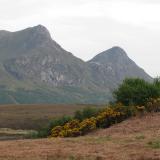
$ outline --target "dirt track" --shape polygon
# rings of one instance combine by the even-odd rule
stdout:
[[[160,113],[152,115],[150,114],[142,118],[133,118],[111,127],[112,128],[96,131],[91,134],[84,137],[63,139],[52,139],[30,140],[8,141],[4,141],[0,142],[0,160],[64,160],[62,159],[71,160],[104,160],[102,159],[111,160],[160,160]]]

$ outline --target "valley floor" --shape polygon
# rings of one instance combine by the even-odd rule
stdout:
[[[93,133],[83,137],[62,139],[60,138],[55,139],[53,138],[49,139],[27,140],[0,141],[0,160],[104,160],[160,160],[160,112],[155,114],[148,114],[143,117],[136,117],[123,122],[119,124],[113,126],[107,129],[98,130]]]

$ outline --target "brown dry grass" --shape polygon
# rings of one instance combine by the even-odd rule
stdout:
[[[149,114],[141,118],[137,117],[123,122],[119,124],[113,126],[107,129],[98,130],[93,133],[83,137],[62,139],[49,139],[29,140],[7,141],[0,142],[0,160],[104,160],[160,160],[160,148],[152,148],[149,144],[149,142],[156,141],[160,140],[160,112],[155,114]]]
[[[83,108],[87,106],[85,105],[0,105],[0,128],[4,128],[21,129],[38,129],[48,124],[48,121],[57,117],[65,115],[72,115],[75,111]]]

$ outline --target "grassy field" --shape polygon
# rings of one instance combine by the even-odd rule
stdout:
[[[154,114],[148,114],[143,117],[135,117],[113,126],[107,129],[101,129],[94,132],[83,137],[73,138],[57,138],[30,140],[28,140],[0,141],[0,160],[160,160],[160,113],[156,113]]]
[[[0,105],[0,128],[6,128],[32,130],[36,130],[47,125],[49,121],[57,117],[59,117],[65,115],[71,115],[77,110],[83,109],[84,108],[89,106],[85,105]],[[97,106],[92,106],[95,107]]]

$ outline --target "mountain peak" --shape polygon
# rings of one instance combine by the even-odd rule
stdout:
[[[44,26],[40,24],[38,25],[30,28],[35,29],[38,31],[43,32],[47,32],[45,31],[49,32],[47,28]]]
[[[115,50],[121,52],[125,52],[124,49],[118,46],[113,46],[113,47],[109,49],[111,50]]]
[[[31,27],[25,30],[29,30],[34,34],[40,36],[39,38],[42,38],[45,39],[43,38],[47,39],[51,39],[51,36],[48,30],[45,26],[41,25],[36,25],[38,26]]]
[[[115,46],[107,50],[102,52],[89,61],[90,62],[94,62],[107,63],[109,61],[114,61],[112,60],[117,61],[119,59],[126,58],[124,59],[128,58],[127,54],[121,47]]]
[[[126,54],[125,50],[118,46],[113,46],[113,47],[101,53],[106,54],[111,54],[113,57],[113,55],[120,56],[127,56],[127,52]]]

